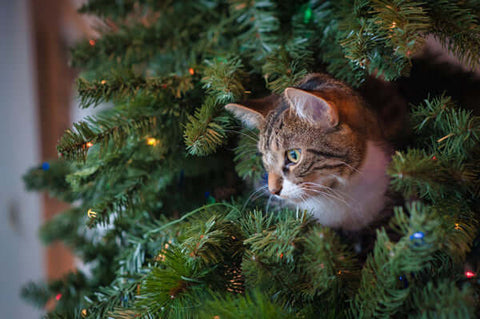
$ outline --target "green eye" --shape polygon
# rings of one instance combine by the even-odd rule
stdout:
[[[287,151],[286,156],[289,162],[293,163],[297,163],[298,162],[300,158],[301,150],[299,149],[294,149]]]

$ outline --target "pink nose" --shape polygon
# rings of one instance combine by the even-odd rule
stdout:
[[[268,176],[268,186],[270,193],[275,195],[279,195],[282,189],[282,178],[280,175],[273,173],[269,173]]]
[[[281,188],[277,188],[279,189],[269,189],[270,193],[274,195],[279,195],[281,191]]]

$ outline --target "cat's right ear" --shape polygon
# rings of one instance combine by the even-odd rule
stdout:
[[[303,119],[313,125],[323,127],[335,127],[338,123],[338,114],[337,110],[333,104],[318,96],[310,92],[295,88],[286,88],[284,93],[286,99],[290,105],[291,108],[299,118]]]
[[[231,112],[249,128],[258,128],[262,125],[266,118],[259,112],[253,109],[243,105],[232,103],[225,105],[226,109]]]

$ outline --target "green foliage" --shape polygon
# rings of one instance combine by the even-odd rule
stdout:
[[[404,75],[408,75],[411,65],[410,61],[413,54],[421,49],[425,38],[428,34],[432,34],[442,41],[449,50],[468,65],[475,67],[480,60],[478,56],[478,12],[474,12],[474,5],[449,1],[429,1],[425,2],[396,0],[379,0],[377,1],[326,1],[322,2],[314,1],[309,1],[309,5],[312,10],[313,22],[321,27],[318,38],[320,42],[322,58],[330,63],[326,68],[336,76],[354,85],[358,85],[367,73],[382,77],[387,80],[392,80]],[[341,43],[340,47],[334,43]]]
[[[293,218],[287,218],[278,222],[274,227],[265,229],[260,232],[256,232],[253,234],[248,234],[249,238],[245,240],[245,243],[248,247],[253,258],[267,264],[283,263],[290,264],[294,262],[296,249],[295,248],[295,243],[303,230],[310,221],[305,213],[302,215],[299,219]]]
[[[108,15],[111,16],[124,16],[133,9],[135,1],[133,0],[126,0],[119,2],[114,2],[107,0],[90,0],[82,5],[78,12],[84,13],[95,14],[99,16],[104,16]]]
[[[363,68],[355,68],[353,63],[345,57],[344,49],[340,44],[348,34],[340,30],[342,23],[353,21],[352,20],[351,4],[346,4],[345,12],[341,11],[343,7],[331,1],[309,1],[309,6],[312,10],[312,21],[309,25],[311,31],[319,38],[315,40],[318,44],[313,41],[318,49],[322,61],[328,61],[326,69],[330,73],[336,77],[354,86],[358,86],[364,80],[365,74]],[[300,24],[301,27],[299,31],[303,33],[305,27]],[[350,31],[347,27],[343,29]]]
[[[478,7],[478,1],[455,2],[442,0],[440,1],[425,1],[433,17],[433,29],[431,32],[436,38],[440,40],[442,44],[465,64],[473,69],[479,65],[480,61],[480,54],[477,49],[480,44],[480,36],[479,38],[480,25]]]
[[[246,92],[241,82],[243,75],[241,60],[234,58],[218,58],[211,61],[206,61],[207,67],[204,72],[204,76],[202,80],[203,86],[210,95],[205,100],[202,106],[196,109],[194,115],[188,115],[188,122],[185,126],[184,139],[188,152],[192,155],[204,156],[215,152],[219,146],[225,143],[231,120],[224,110],[222,106],[228,102],[241,98]]]
[[[47,284],[41,283],[35,283],[31,282],[23,288],[21,293],[22,297],[35,303],[37,307],[44,308],[47,302],[49,301],[56,304],[55,310],[47,314],[47,318],[79,318],[80,312],[79,307],[82,303],[85,292],[93,287],[90,287],[86,277],[82,272],[78,271],[75,273],[70,273],[60,279],[52,281]]]
[[[409,207],[410,216],[406,215],[402,209],[397,209],[392,224],[393,228],[402,236],[398,242],[392,242],[383,229],[377,231],[377,241],[373,252],[369,257],[362,271],[362,277],[359,291],[352,304],[352,316],[357,318],[388,317],[395,315],[401,315],[406,309],[405,304],[414,288],[423,284],[416,279],[421,273],[430,271],[437,251],[448,247],[443,244],[450,239],[445,234],[443,227],[445,227],[433,213],[431,209],[416,202]],[[468,247],[472,239],[471,233],[459,246]],[[470,308],[469,317],[474,315]],[[448,253],[455,254],[454,250]],[[446,226],[452,228],[452,224]],[[422,306],[415,309],[423,309]]]
[[[145,78],[140,76],[136,76],[131,70],[127,69],[122,72],[114,73],[110,73],[101,80],[88,81],[82,78],[77,78],[77,91],[80,97],[80,105],[85,108],[92,105],[95,106],[106,101],[121,102],[144,92],[152,96],[157,97],[168,93],[180,99],[186,92],[192,89],[192,78],[190,75],[181,77],[177,76],[173,76],[164,78],[156,77],[149,77]]]
[[[108,111],[94,117],[87,117],[82,121],[73,124],[74,129],[66,131],[58,143],[57,149],[62,156],[68,159],[77,157],[85,159],[90,148],[96,144],[100,144],[100,150],[103,151],[110,146],[117,147],[125,143],[127,138],[131,138],[134,136],[140,137],[154,134],[156,126],[156,117],[143,115],[137,118],[132,117],[133,114],[121,112],[117,109],[114,111],[108,112]]]
[[[75,67],[82,67],[92,69],[96,68],[103,73],[107,73],[111,68],[118,67],[130,68],[133,65],[137,65],[146,60],[151,58],[156,46],[161,38],[154,28],[147,28],[142,24],[138,24],[130,27],[122,27],[119,31],[101,35],[101,39],[92,39],[83,42],[76,46],[71,52],[72,58],[72,65]]]
[[[276,50],[270,55],[268,56],[265,64],[262,69],[267,83],[267,88],[271,90],[272,92],[280,94],[288,87],[294,86],[309,73],[308,70],[310,68],[313,61],[312,57],[312,53],[305,48],[300,46],[299,48],[293,48],[288,51],[284,48]]]
[[[222,261],[227,257],[234,259],[238,256],[241,256],[243,252],[242,238],[236,225],[230,221],[226,221],[214,215],[205,222],[193,219],[191,222],[192,224],[188,229],[185,235],[188,237],[182,244],[191,257],[198,259],[201,264],[207,266],[217,264]]]
[[[243,227],[247,237],[245,241],[246,249],[242,265],[247,289],[262,289],[277,300],[289,305],[296,310],[297,315],[308,317],[321,313],[334,317],[343,316],[348,295],[353,293],[355,285],[355,275],[358,271],[358,265],[356,259],[340,241],[334,231],[320,226],[314,226],[311,219],[304,213],[299,215],[287,210],[276,216],[267,216],[257,210],[247,214],[243,222]]]
[[[215,152],[217,148],[225,142],[226,134],[225,129],[230,120],[223,107],[217,104],[214,98],[209,97],[201,107],[197,109],[194,115],[188,117],[189,122],[186,124],[185,129],[184,137],[188,152],[193,155],[205,156]]]
[[[232,57],[225,57],[221,58],[217,58],[212,61],[206,61],[207,66],[204,71],[204,75],[201,81],[204,83],[204,87],[210,95],[214,97],[217,102],[224,104],[239,99],[244,96],[245,90],[242,83],[242,78],[246,77],[242,69],[242,63],[238,58]]]
[[[302,259],[303,268],[309,279],[309,280],[303,288],[305,295],[309,296],[322,295],[322,298],[326,304],[335,304],[345,294],[349,296],[353,295],[354,290],[359,272],[358,262],[353,254],[347,246],[341,243],[340,239],[332,229],[320,226],[316,226],[305,236],[303,244],[304,249]]]
[[[471,156],[476,154],[480,141],[480,117],[473,115],[471,111],[456,108],[450,97],[443,96],[429,100],[425,100],[424,104],[419,105],[413,109],[413,113],[412,120],[415,128],[421,133],[426,136],[427,134],[431,136],[428,141],[435,147],[431,150],[443,157],[456,160],[461,162],[471,160]]]
[[[54,216],[50,222],[42,226],[40,230],[40,237],[44,244],[48,245],[58,240],[63,240],[68,246],[77,247],[89,243],[85,240],[82,240],[82,237],[79,233],[78,236],[71,236],[72,230],[77,229],[85,224],[85,215],[79,208],[73,208],[60,214]]]
[[[201,305],[198,299],[206,297],[199,292],[205,291],[208,278],[208,287],[224,290],[234,291],[239,288],[236,283],[235,266],[242,254],[242,238],[236,226],[227,218],[228,214],[217,212],[213,209],[214,205],[210,205],[201,210],[193,211],[198,213],[203,212],[202,216],[198,217],[192,216],[187,231],[182,237],[187,238],[179,244],[181,245],[167,244],[157,256],[158,266],[151,269],[143,281],[140,291],[141,295],[136,304],[140,312],[146,311],[151,314],[160,314],[180,318],[191,317]],[[152,302],[158,305],[154,308],[150,307]],[[234,272],[229,268],[233,267]]]
[[[34,191],[40,191],[47,190],[51,196],[55,197],[67,202],[72,202],[76,196],[71,190],[64,177],[72,172],[71,168],[67,162],[63,160],[54,160],[48,162],[44,162],[48,164],[48,169],[43,169],[41,165],[31,168],[23,177],[24,182],[27,190]]]
[[[84,318],[104,318],[280,318],[413,317],[428,318],[473,317],[479,306],[475,303],[480,287],[464,278],[463,266],[477,238],[480,195],[480,117],[457,107],[447,95],[428,99],[412,109],[411,124],[414,129],[412,142],[394,155],[387,173],[391,176],[391,189],[406,198],[408,209],[396,208],[394,218],[371,233],[353,235],[319,225],[306,212],[278,208],[271,197],[249,202],[266,189],[264,171],[257,148],[258,132],[238,128],[224,109],[224,104],[281,92],[294,85],[309,72],[328,72],[356,87],[371,73],[388,81],[409,74],[413,55],[421,49],[426,36],[432,35],[469,67],[479,65],[479,1],[326,0],[274,1],[217,1],[89,0],[80,11],[99,15],[106,23],[97,39],[85,39],[72,49],[72,65],[83,70],[76,84],[82,108],[109,102],[111,108],[77,123],[59,140],[58,149],[63,159],[32,168],[24,177],[28,189],[49,191],[51,195],[74,205],[45,224],[39,233],[46,243],[63,240],[89,268],[88,276],[79,271],[47,284],[29,284],[23,291],[23,297],[41,307],[59,294],[63,295],[46,318]],[[371,242],[359,251],[353,249],[362,235]],[[252,185],[258,189],[244,200]],[[238,142],[228,138],[238,133]]]
[[[156,315],[169,315],[178,318],[180,314],[191,317],[192,305],[197,304],[197,295],[204,287],[203,279],[206,275],[206,271],[199,268],[196,262],[189,258],[179,249],[172,246],[170,249],[165,252],[165,258],[162,264],[164,267],[152,267],[149,273],[142,284],[140,291],[141,295],[137,303],[138,307],[145,309],[148,313]]]
[[[421,45],[424,33],[429,30],[429,19],[420,2],[410,1],[380,1],[373,1],[371,10],[366,13],[368,9],[365,3],[355,3],[355,15],[354,20],[357,24],[356,28],[358,31],[350,31],[341,42],[346,56],[353,64],[355,68],[367,70],[371,74],[382,76],[388,81],[408,73],[410,66],[409,60],[411,55],[417,51]],[[352,28],[352,21],[345,25],[341,28]]]
[[[46,284],[42,283],[36,285],[34,282],[30,282],[22,287],[21,294],[22,298],[38,308],[42,308],[45,306],[49,299],[53,297]]]
[[[387,172],[392,178],[392,185],[394,190],[403,192],[407,196],[419,195],[422,198],[436,198],[448,195],[452,190],[446,185],[452,182],[448,172],[439,161],[428,155],[423,151],[413,149],[403,153],[397,151]]]
[[[206,302],[201,313],[200,313],[199,318],[230,318],[232,319],[237,318],[257,319],[297,318],[294,314],[285,309],[285,305],[281,305],[271,301],[265,295],[258,291],[254,291],[245,295],[236,296],[228,295],[225,297],[217,295]]]
[[[447,280],[443,280],[438,283],[429,282],[423,290],[415,293],[412,297],[416,309],[422,309],[422,311],[410,316],[412,318],[420,318],[424,319],[431,318],[473,318],[475,303],[473,296],[473,292],[471,288],[465,285],[461,290],[453,283]]]
[[[253,1],[247,1],[235,0],[230,2],[230,13],[234,20],[239,26],[240,38],[239,36],[240,45],[239,50],[252,57],[252,63],[257,64],[263,64],[267,54],[271,52],[278,47],[279,40],[279,36],[278,32],[280,27],[278,18],[276,16],[276,6],[271,0]]]
[[[137,288],[140,284],[140,280],[136,280],[129,278],[118,278],[120,279],[113,282],[107,287],[100,287],[95,294],[94,299],[86,298],[85,310],[87,314],[86,318],[104,318],[108,315],[111,315],[111,311],[118,307],[127,307],[132,305],[134,300],[135,295],[137,292]]]
[[[251,179],[254,181],[258,181],[264,174],[264,169],[262,164],[262,160],[257,148],[258,140],[258,132],[254,130],[243,129],[238,133],[240,133],[238,145],[235,149],[235,155],[234,160],[236,163],[235,169],[239,176],[244,179]]]
[[[421,37],[430,27],[429,17],[427,15],[428,10],[422,8],[423,2],[407,1],[400,0],[396,1],[377,0],[373,2],[373,15],[379,31],[387,36],[391,41],[394,47],[394,52],[399,53],[407,57],[419,49],[421,42]]]
[[[468,198],[468,194],[476,194],[478,187],[479,166],[478,155],[480,148],[480,118],[465,110],[456,108],[450,97],[443,96],[426,101],[422,104],[413,108],[411,120],[416,132],[416,145],[424,150],[410,149],[405,153],[397,152],[388,171],[393,178],[392,183],[395,190],[401,191],[407,196],[417,196],[434,201],[447,198]]]

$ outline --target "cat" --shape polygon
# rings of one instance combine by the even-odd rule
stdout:
[[[232,103],[224,106],[249,127],[259,128],[258,150],[262,155],[263,164],[268,174],[268,189],[271,194],[285,202],[290,206],[309,211],[320,224],[348,231],[358,231],[377,219],[386,202],[386,193],[389,183],[386,168],[390,160],[391,154],[381,123],[375,113],[368,108],[360,95],[347,85],[324,74],[309,74],[296,86],[285,89],[282,95],[272,95],[260,100],[254,100],[241,104]]]

